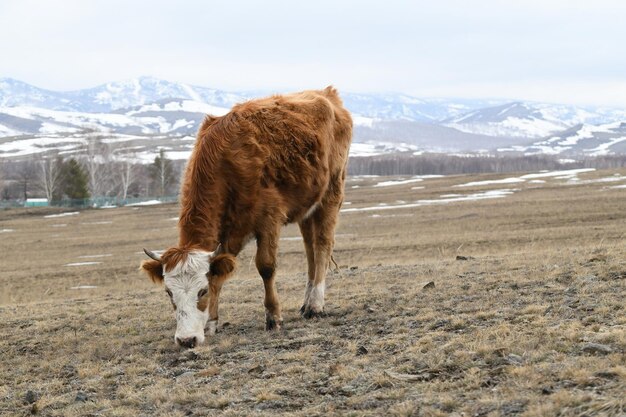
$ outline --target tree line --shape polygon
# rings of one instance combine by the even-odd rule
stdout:
[[[41,157],[20,161],[3,161],[0,167],[0,199],[5,200],[13,200],[24,201],[30,198],[46,198],[52,205],[67,200],[75,200],[80,201],[104,197],[113,198],[123,201],[131,198],[171,196],[177,194],[179,178],[183,163],[168,159],[165,151],[161,149],[151,164],[141,164],[131,159],[114,158],[106,150],[91,146],[85,155],[66,157],[59,155],[52,157]]]
[[[42,157],[19,161],[0,160],[0,199],[23,201],[29,198],[41,197],[53,204],[66,200],[84,200],[105,197],[124,201],[130,198],[154,198],[177,195],[185,161],[171,161],[163,148],[150,164],[140,164],[131,156],[115,159],[108,149],[97,141],[92,141],[83,155],[68,157],[60,155],[52,157]],[[626,155],[589,157],[577,160],[563,160],[555,156],[541,155],[469,155],[425,154],[417,155],[408,153],[363,157],[350,157],[348,167],[348,175],[442,175],[484,173],[499,173],[582,168],[591,167],[601,169],[626,167]]]
[[[484,155],[476,154],[463,156],[443,154],[427,154],[415,155],[411,153],[349,158],[348,175],[443,175],[485,173],[500,173],[585,168],[608,169],[626,167],[626,155],[587,157],[575,160],[564,159],[548,155]]]

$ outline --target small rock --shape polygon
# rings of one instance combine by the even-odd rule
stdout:
[[[368,351],[364,346],[360,346],[358,347],[356,355],[359,356],[364,355],[368,353]]]
[[[507,357],[508,362],[515,365],[519,365],[523,363],[523,359],[521,356],[514,354],[508,354]]]
[[[176,368],[173,372],[173,376],[177,378],[184,374],[185,373],[189,371],[189,369],[181,368],[177,369]]]
[[[79,391],[76,396],[75,399],[76,402],[85,402],[89,400],[89,398],[87,394],[85,392]]]
[[[262,365],[258,365],[248,370],[248,373],[252,374],[257,373],[259,374],[265,371],[265,367]]]
[[[371,313],[375,312],[375,309],[368,305],[369,304],[364,304],[363,309],[369,313]]]
[[[190,379],[194,377],[195,373],[196,372],[191,371],[187,371],[177,376],[177,380]]]
[[[358,270],[358,266],[352,266],[351,265],[350,270]]]
[[[434,281],[430,281],[426,283],[422,283],[422,288],[425,289],[430,289],[435,288],[435,284]]]
[[[36,402],[39,398],[39,394],[35,391],[31,390],[28,390],[25,395],[24,398],[24,402],[27,404],[32,404]]]
[[[612,348],[609,346],[601,344],[595,343],[588,343],[582,346],[582,351],[586,353],[595,354],[608,354],[613,352]]]
[[[553,393],[555,391],[550,387],[542,387],[541,390],[541,394],[545,395],[549,395]]]

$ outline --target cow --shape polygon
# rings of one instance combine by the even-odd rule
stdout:
[[[170,248],[160,255],[144,249],[150,260],[143,261],[140,268],[157,284],[163,283],[174,309],[177,323],[174,339],[178,345],[189,349],[205,342],[205,330],[211,336],[217,330],[219,294],[224,282],[232,275],[236,265],[235,258],[250,240],[255,239],[257,246],[255,264],[264,284],[265,330],[280,330],[284,324],[275,284],[278,245],[281,227],[290,223],[298,223],[303,239],[308,267],[308,277],[301,314],[305,319],[323,315],[326,272],[330,264],[338,215],[343,200],[347,161],[352,135],[352,121],[350,113],[345,109],[336,89],[329,87],[322,90],[313,90],[252,100],[234,106],[229,113],[220,117],[206,116],[198,132],[196,142],[187,166],[181,188],[178,245]]]

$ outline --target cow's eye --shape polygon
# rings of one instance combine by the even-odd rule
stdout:
[[[173,295],[170,289],[168,288],[166,288],[165,291],[170,298],[173,296]]]
[[[202,298],[203,297],[207,294],[208,290],[207,288],[202,288],[204,289],[199,290],[198,294],[198,298]]]

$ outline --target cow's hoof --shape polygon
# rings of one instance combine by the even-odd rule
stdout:
[[[281,319],[276,319],[270,315],[266,315],[266,328],[265,326],[266,331],[278,331],[282,330],[283,326],[283,320]]]
[[[207,332],[209,336],[215,335],[217,333],[218,329],[217,330],[218,321],[216,320],[209,320],[206,325],[205,328],[206,334]]]
[[[309,306],[302,306],[300,310],[300,314],[306,319],[319,318],[325,317],[326,315],[323,310],[318,311],[314,309]]]

